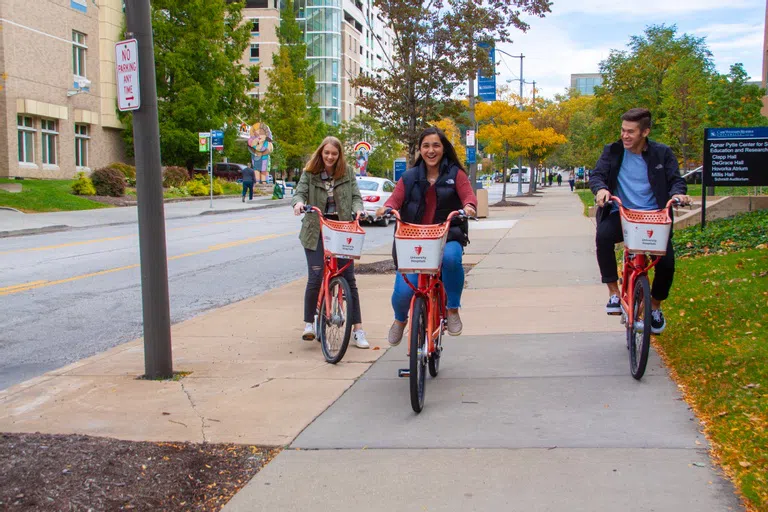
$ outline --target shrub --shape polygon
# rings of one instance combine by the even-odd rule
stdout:
[[[114,162],[106,166],[118,170],[124,175],[127,180],[136,180],[136,168],[129,164],[121,162]]]
[[[575,189],[580,190],[585,189],[589,189],[589,185],[588,182],[582,181],[577,181],[575,184]]]
[[[78,172],[77,179],[72,185],[72,190],[73,194],[77,195],[81,195],[90,196],[96,195],[96,190],[91,179],[83,172]]]
[[[184,185],[189,178],[188,171],[184,168],[176,166],[170,166],[163,169],[163,187],[167,188],[174,187],[180,187]]]
[[[125,193],[126,183],[126,179],[123,173],[119,170],[109,167],[104,167],[94,171],[91,176],[92,182],[98,195],[117,197],[122,197]]]
[[[203,196],[209,193],[209,190],[204,183],[200,180],[195,179],[187,182],[186,187],[190,195],[195,196]]]
[[[213,195],[222,195],[224,191],[222,183],[220,179],[219,178],[215,178],[213,184]]]

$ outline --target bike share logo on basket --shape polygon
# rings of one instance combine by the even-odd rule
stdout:
[[[361,256],[364,243],[364,233],[347,233],[336,231],[323,226],[323,241],[325,250],[337,257],[357,259]]]
[[[663,224],[643,224],[628,222],[622,222],[625,246],[631,251],[640,251],[652,254],[665,254],[671,226]]]
[[[422,249],[423,249],[422,246],[418,246],[414,247],[414,250],[417,255],[421,255]]]

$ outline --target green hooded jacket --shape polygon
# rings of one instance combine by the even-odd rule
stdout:
[[[334,183],[334,197],[340,221],[352,221],[355,213],[365,210],[354,172],[349,169],[346,174]],[[324,212],[328,197],[327,191],[320,174],[313,174],[303,170],[292,202],[293,206],[300,202],[310,206],[315,206]],[[302,228],[298,236],[304,248],[311,250],[316,250],[320,233],[320,223],[316,214],[306,214],[302,220]]]

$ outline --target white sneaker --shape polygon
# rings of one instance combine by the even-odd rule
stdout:
[[[316,337],[316,333],[315,329],[314,324],[310,323],[306,323],[305,328],[302,335],[302,339],[307,341],[311,341],[315,339]]]
[[[358,330],[353,332],[353,337],[356,347],[362,349],[367,349],[370,347],[369,343],[366,338],[364,330]]]

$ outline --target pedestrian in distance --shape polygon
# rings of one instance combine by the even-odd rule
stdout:
[[[549,176],[548,177],[548,182],[549,186],[553,186],[554,174],[550,172]]]
[[[403,222],[414,224],[435,224],[444,223],[451,212],[462,209],[471,217],[476,216],[477,200],[468,177],[452,145],[441,130],[430,126],[420,134],[418,144],[419,153],[414,167],[406,171],[398,181],[394,191],[383,207],[377,209],[376,216],[383,216],[388,208],[399,210]],[[469,242],[467,219],[462,220],[455,218],[450,226],[442,259],[442,277],[447,297],[447,330],[450,335],[457,336],[461,334],[463,326],[459,313],[461,296],[464,286],[464,271],[462,263],[463,249]],[[402,274],[397,272],[391,301],[395,318],[388,334],[388,342],[395,347],[401,342],[407,322],[413,291],[405,281]],[[417,283],[417,274],[409,274],[407,279],[412,283]],[[397,256],[393,247],[393,257]]]
[[[559,172],[557,175],[557,180],[558,186],[561,186],[562,184],[562,176]]]
[[[570,191],[573,192],[575,188],[575,175],[574,171],[570,171],[568,176],[568,180],[570,188]]]
[[[619,296],[618,276],[614,245],[623,240],[623,236],[618,205],[605,206],[612,194],[619,197],[624,207],[636,210],[657,210],[663,208],[670,199],[678,199],[682,205],[690,203],[685,180],[680,176],[677,159],[670,147],[648,139],[651,129],[651,112],[643,108],[633,108],[621,116],[621,140],[605,146],[602,155],[590,175],[589,183],[598,207],[596,214],[597,223],[596,238],[597,259],[603,283],[607,284],[609,299],[606,308],[606,314],[621,314],[621,304]],[[665,253],[656,266],[651,292],[651,332],[658,335],[665,329],[666,324],[661,308],[661,302],[667,299],[672,285],[675,268],[675,261],[671,234]]]
[[[353,221],[356,214],[365,215],[364,207],[354,172],[347,169],[341,142],[337,138],[330,136],[325,138],[309,160],[300,177],[292,203],[295,215],[302,215],[305,205],[317,207],[323,212],[326,218],[343,221]],[[302,336],[303,340],[314,340],[317,336],[314,324],[318,297],[323,279],[324,253],[320,222],[316,214],[306,214],[303,219],[299,238],[304,249],[307,262],[308,278],[304,300],[304,318],[305,326]],[[369,345],[362,324],[359,293],[352,263],[343,274],[349,285],[352,293],[350,320],[353,325],[353,341],[358,348],[367,349]]]
[[[249,196],[249,201],[252,201],[253,197],[254,184],[255,180],[255,174],[254,170],[249,167],[245,167],[241,169],[242,179],[242,202],[245,202],[246,191]]]

